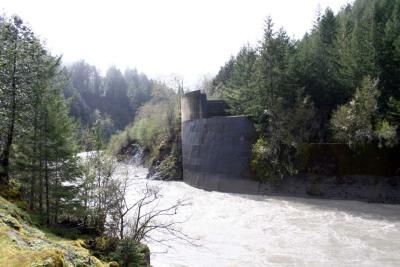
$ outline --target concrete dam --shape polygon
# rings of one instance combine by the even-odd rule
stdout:
[[[347,199],[373,202],[400,203],[400,161],[398,157],[398,147],[387,149],[372,148],[354,153],[344,144],[309,144],[309,153],[301,158],[305,163],[297,175],[283,177],[279,183],[257,182],[254,178],[255,174],[251,171],[250,164],[252,153],[252,145],[257,137],[253,124],[246,116],[229,116],[226,111],[227,106],[224,101],[216,100],[207,100],[206,95],[197,90],[183,95],[181,101],[183,181],[189,185],[206,190],[234,193],[326,198],[331,199]]]
[[[185,182],[195,187],[210,190],[226,192],[249,193],[258,193],[259,182],[251,181],[252,174],[250,170],[251,152],[252,144],[256,137],[256,132],[250,120],[245,116],[229,116],[225,110],[227,107],[225,101],[213,100],[207,100],[207,96],[199,91],[193,91],[184,95],[181,100],[182,136],[183,178]]]

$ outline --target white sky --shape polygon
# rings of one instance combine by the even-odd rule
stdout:
[[[107,0],[0,0],[0,10],[8,15],[17,14],[24,19],[47,45],[54,54],[63,55],[63,61],[67,63],[82,59],[97,67],[104,73],[108,66],[115,65],[123,70],[127,67],[135,68],[153,78],[164,80],[172,74],[182,77],[186,87],[194,87],[206,75],[214,75],[231,55],[235,55],[243,45],[249,43],[254,46],[262,37],[263,23],[267,15],[271,15],[277,29],[283,26],[290,36],[300,38],[311,28],[318,5],[323,10],[329,6],[336,12],[345,4],[353,0],[217,0]]]

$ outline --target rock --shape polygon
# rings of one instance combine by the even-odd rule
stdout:
[[[19,221],[10,215],[8,215],[2,218],[3,223],[4,223],[9,226],[18,231],[21,231],[22,227],[22,225],[18,222]]]

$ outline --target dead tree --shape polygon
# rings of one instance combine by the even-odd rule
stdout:
[[[127,198],[128,188],[131,193],[132,185],[129,184],[130,180],[128,174],[119,179],[115,184],[115,200],[114,211],[111,215],[113,227],[110,227],[114,233],[118,232],[119,239],[129,238],[138,244],[145,240],[163,243],[168,240],[156,237],[151,234],[157,231],[169,235],[170,237],[179,239],[196,246],[195,240],[182,232],[179,226],[185,221],[176,220],[175,215],[177,215],[179,209],[189,204],[187,200],[178,200],[171,205],[164,207],[161,206],[162,194],[161,196],[159,187],[151,186],[147,183],[141,189],[137,189],[135,193],[136,199],[130,204]]]

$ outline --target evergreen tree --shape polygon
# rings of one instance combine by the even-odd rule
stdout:
[[[37,88],[43,80],[43,58],[47,52],[42,47],[39,41],[34,35],[30,28],[24,25],[22,20],[19,17],[15,16],[8,19],[4,19],[0,25],[0,45],[2,48],[0,51],[0,89],[0,122],[0,182],[4,184],[8,183],[10,175],[10,159],[12,156],[12,149],[16,140],[24,130],[27,119],[31,114],[31,100],[34,99],[34,88]]]
[[[231,113],[236,114],[252,114],[252,101],[254,101],[254,79],[253,77],[256,70],[256,65],[257,55],[255,50],[248,46],[247,47],[243,47],[236,57],[234,63],[229,79],[225,83],[225,88],[222,92],[223,97],[228,103],[231,108]]]
[[[390,14],[383,30],[383,48],[380,53],[379,60],[380,69],[381,91],[380,104],[384,111],[387,110],[390,97],[392,97],[397,100],[400,100],[400,81],[399,77],[400,63],[400,1],[398,0],[393,1],[386,1],[389,7],[388,12]]]
[[[47,224],[58,221],[59,217],[73,204],[72,202],[76,194],[76,187],[74,183],[79,173],[77,158],[77,151],[75,131],[75,127],[72,121],[68,116],[68,112],[61,94],[62,86],[62,81],[58,81],[57,79],[53,79],[50,84],[43,104],[43,115],[44,125],[41,136],[42,144],[41,148],[42,154],[43,168],[46,192],[45,196],[46,200],[46,220]]]

